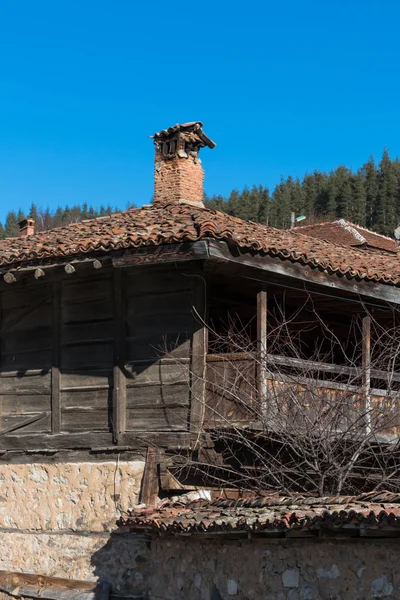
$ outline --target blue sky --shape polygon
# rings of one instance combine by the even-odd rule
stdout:
[[[153,191],[153,147],[148,135],[177,122],[202,119],[206,133],[217,142],[217,149],[201,151],[206,173],[205,192],[227,194],[234,188],[261,183],[272,187],[282,175],[300,176],[315,169],[329,170],[341,164],[356,168],[372,154],[379,158],[385,145],[393,156],[400,153],[400,46],[398,42],[400,3],[393,0],[307,0],[230,2],[218,0],[201,2],[113,0],[0,0],[0,220],[9,209],[26,209],[33,202],[44,208],[83,202],[124,206],[127,202],[148,203]]]

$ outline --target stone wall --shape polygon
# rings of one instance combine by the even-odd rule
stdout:
[[[102,579],[110,583],[114,593],[127,594],[133,590],[142,588],[147,576],[147,559],[148,549],[145,538],[117,532],[115,523],[119,515],[137,503],[144,466],[144,462],[127,462],[114,460],[105,462],[60,463],[44,464],[0,464],[0,569],[91,581]]]
[[[181,600],[189,598],[193,600],[367,600],[377,598],[396,600],[400,599],[400,541],[360,539],[337,541],[301,539],[293,540],[279,540],[257,539],[238,541],[206,541],[199,536],[188,538],[161,538],[153,540],[151,555],[152,568],[149,583],[151,600]]]

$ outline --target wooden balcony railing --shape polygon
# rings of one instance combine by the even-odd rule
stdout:
[[[206,427],[229,427],[233,425],[246,427],[265,428],[277,410],[283,411],[288,410],[307,411],[312,410],[316,402],[341,403],[354,416],[354,410],[360,415],[364,414],[367,428],[372,415],[379,415],[379,434],[384,437],[397,436],[399,418],[394,414],[400,404],[400,391],[394,391],[400,381],[400,373],[369,369],[369,380],[379,383],[379,387],[365,387],[365,378],[362,367],[332,364],[305,360],[296,358],[267,354],[262,366],[263,382],[261,389],[258,374],[260,367],[259,361],[254,353],[236,353],[234,354],[211,354],[207,356],[206,381],[206,406],[205,421]]]

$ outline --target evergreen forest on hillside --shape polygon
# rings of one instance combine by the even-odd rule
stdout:
[[[301,224],[309,224],[342,218],[386,235],[391,235],[400,222],[400,162],[398,158],[392,161],[386,149],[378,165],[372,157],[355,173],[343,165],[328,173],[316,171],[311,174],[306,174],[302,180],[290,176],[280,182],[271,193],[267,188],[260,185],[247,188],[240,192],[233,190],[227,199],[222,196],[214,196],[206,199],[207,207],[223,211],[234,216],[259,222],[278,228],[289,228],[292,210],[297,216],[302,215],[308,217]]]
[[[372,157],[356,172],[344,166],[340,166],[329,173],[317,171],[306,175],[301,179],[289,176],[281,180],[271,193],[268,188],[262,185],[245,188],[241,191],[233,190],[228,197],[217,195],[205,198],[206,207],[226,212],[233,216],[251,220],[279,228],[289,228],[291,211],[308,218],[302,224],[308,224],[342,218],[386,235],[391,235],[400,222],[400,162],[398,158],[392,161],[386,148],[378,165]],[[36,221],[36,232],[112,213],[121,209],[101,206],[99,210],[87,205],[59,208],[55,211],[43,210],[32,204],[28,214],[24,215],[22,211],[10,211],[7,215],[4,224],[0,223],[0,239],[19,236],[18,222],[28,215]],[[126,208],[134,206],[130,204]]]

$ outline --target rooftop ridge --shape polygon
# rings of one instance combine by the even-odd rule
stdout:
[[[348,231],[358,240],[362,243],[367,243],[367,240],[358,232],[357,228],[348,222],[343,219],[341,219],[337,221],[340,226],[344,228]]]
[[[296,226],[294,229],[297,231],[301,229],[304,230],[318,227],[322,227],[328,225],[340,224],[344,223],[352,227],[380,237],[388,241],[394,242],[393,238],[384,235],[373,230],[367,228],[356,223],[351,222],[345,219],[337,219],[333,221],[324,221],[319,223]]]

